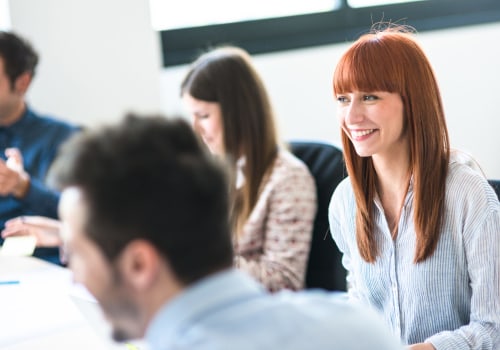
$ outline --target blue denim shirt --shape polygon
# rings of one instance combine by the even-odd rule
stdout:
[[[61,144],[71,135],[80,129],[76,126],[45,116],[40,116],[27,106],[23,116],[13,124],[7,127],[0,127],[0,157],[5,160],[5,149],[14,147],[19,149],[23,157],[24,167],[31,177],[29,189],[24,199],[18,199],[12,196],[0,196],[0,229],[3,229],[5,222],[12,218],[23,215],[38,215],[57,218],[57,208],[59,197],[59,193],[47,187],[45,183],[45,178]],[[0,244],[4,239],[0,238]]]

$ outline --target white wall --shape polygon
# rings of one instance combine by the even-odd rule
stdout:
[[[476,158],[488,177],[500,179],[500,136],[500,108],[498,104],[500,93],[500,23],[486,25],[466,27],[457,29],[423,32],[417,36],[433,65],[441,88],[452,146],[467,152]],[[331,84],[333,71],[338,59],[349,44],[341,44],[314,48],[254,56],[254,61],[266,84],[274,104],[282,134],[285,139],[311,139],[324,140],[339,144],[339,131]],[[169,113],[181,113],[183,108],[179,96],[179,85],[188,66],[178,66],[164,70],[161,77],[163,109]]]
[[[10,0],[10,8],[12,29],[28,38],[39,52],[41,57],[39,68],[28,94],[28,100],[35,109],[86,125],[93,125],[118,119],[127,111],[160,112],[159,73],[161,69],[159,38],[150,26],[148,1],[141,0]]]
[[[149,20],[148,0],[10,0],[11,27],[29,38],[40,52],[42,60],[28,99],[36,109],[87,125],[116,120],[128,109],[150,112],[161,111],[170,114],[183,112],[178,87],[188,66],[181,66],[160,70],[159,36],[152,32]],[[469,152],[479,161],[488,177],[500,179],[500,161],[496,155],[500,149],[500,112],[497,104],[500,80],[500,23],[421,33],[419,38],[434,66],[442,91],[453,146]],[[339,133],[331,87],[332,74],[337,60],[349,43],[278,53],[255,55],[254,60],[267,86],[275,107],[283,139],[312,139],[338,142]]]

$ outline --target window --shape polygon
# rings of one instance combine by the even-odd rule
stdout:
[[[281,17],[302,14],[322,12],[334,10],[339,8],[342,0],[259,0],[245,1],[223,0],[199,1],[201,0],[185,0],[173,3],[171,0],[150,0],[151,19],[153,27],[157,30],[164,30],[185,28],[262,19],[266,18]]]
[[[10,20],[10,13],[8,0],[0,0],[0,30],[10,30],[10,25],[11,27]]]
[[[229,22],[220,19],[213,19],[200,25],[194,25],[189,27],[165,29],[160,30],[164,66],[171,66],[191,62],[203,49],[220,44],[231,44],[243,47],[252,54],[280,51],[350,41],[354,40],[362,33],[367,31],[374,22],[385,21],[396,22],[413,26],[420,32],[430,30],[500,21],[500,1],[496,0],[394,0],[390,1],[370,0],[331,0],[329,10],[319,7],[322,11],[277,16],[284,13],[270,12],[259,16],[254,12],[250,15],[241,17],[224,15]],[[187,15],[176,12],[174,17],[182,17],[194,22],[196,18],[189,18],[194,12],[201,13],[206,17],[207,13],[223,13],[227,11],[214,11],[214,2],[209,2],[212,6],[211,11],[199,8],[200,1],[196,1],[199,7],[189,6]],[[258,9],[269,8],[269,3],[283,1],[287,3],[315,3],[325,7],[327,2],[310,0],[264,0],[267,6],[255,6],[257,0],[248,1]],[[173,12],[173,10],[154,10],[152,5],[152,14],[158,12]],[[240,4],[242,2],[228,0],[223,3]],[[162,0],[150,0],[152,4]],[[290,6],[297,12],[299,7]],[[164,0],[164,3],[173,4],[168,0]],[[219,6],[224,7],[219,0]],[[313,6],[307,11],[313,11]],[[267,17],[273,13],[273,17]],[[175,8],[180,5],[176,3]]]
[[[374,6],[379,5],[384,5],[409,2],[422,1],[426,1],[424,0],[347,0],[347,2],[348,6],[353,8],[366,7]]]
[[[337,10],[342,7],[343,0],[256,0],[245,2],[230,0],[214,0],[210,1],[186,0],[176,3],[169,0],[149,0],[151,20],[153,28],[157,30],[165,30],[204,26],[210,25],[289,16],[331,11]],[[410,2],[423,1],[427,0],[347,0],[347,6],[354,8]]]

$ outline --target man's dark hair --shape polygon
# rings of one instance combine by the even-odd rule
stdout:
[[[11,32],[0,31],[0,56],[4,62],[5,73],[9,78],[11,85],[13,89],[16,79],[23,73],[27,72],[34,76],[36,67],[39,59],[36,52],[28,41]]]
[[[87,236],[97,244],[111,262],[118,257],[127,244],[136,239],[143,239],[152,243],[168,262],[179,280],[185,284],[189,284],[209,274],[231,266],[233,260],[231,238],[228,226],[228,198],[225,172],[222,166],[207,152],[186,121],[179,118],[170,119],[160,116],[140,116],[129,113],[119,125],[81,133],[70,139],[62,148],[50,173],[51,180],[60,188],[75,186],[82,191],[88,214],[84,228]]]

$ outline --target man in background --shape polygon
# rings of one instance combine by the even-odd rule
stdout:
[[[56,218],[59,193],[45,186],[45,177],[60,145],[71,135],[79,128],[68,123],[38,114],[29,107],[25,101],[25,96],[33,78],[38,61],[38,55],[30,44],[24,39],[13,33],[0,31],[0,230],[4,227],[7,220],[24,215],[38,215]],[[58,262],[58,254],[56,249],[38,250],[40,256],[54,262]],[[0,244],[4,240],[0,236]]]
[[[129,115],[121,124],[91,132],[82,133],[64,146],[51,171],[51,178],[63,191],[59,207],[67,256],[75,281],[83,284],[97,300],[113,328],[113,338],[120,341],[145,337],[151,350],[170,349],[325,349],[334,350],[401,349],[398,341],[390,335],[376,315],[349,305],[337,296],[319,292],[283,292],[271,294],[244,272],[232,268],[234,258],[228,219],[228,186],[224,170],[214,157],[207,153],[185,120]]]

